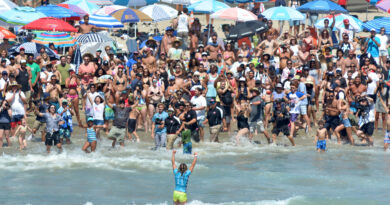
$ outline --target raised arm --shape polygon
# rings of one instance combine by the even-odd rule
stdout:
[[[175,162],[175,158],[176,150],[173,150],[172,153],[172,158],[171,159],[173,171],[174,170],[177,168]]]
[[[194,158],[190,168],[189,169],[192,173],[193,171],[193,170],[196,164],[197,160],[197,155],[198,157],[197,152],[194,153]]]

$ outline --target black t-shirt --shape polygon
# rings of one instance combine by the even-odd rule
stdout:
[[[175,134],[180,128],[181,124],[180,119],[174,116],[170,117],[169,115],[165,120],[165,126],[167,130],[167,134]]]
[[[220,107],[216,106],[213,110],[211,107],[207,113],[207,117],[209,124],[210,127],[217,125],[220,125],[222,123],[223,115],[224,112],[223,111]]]
[[[127,120],[129,116],[130,110],[131,112],[131,107],[127,107],[123,108],[123,109],[117,106],[115,106],[111,109],[113,109],[115,116],[115,117],[113,121],[113,126],[115,126],[119,128],[126,128]]]
[[[197,115],[195,111],[193,110],[188,111],[185,115],[185,120],[186,122],[190,122],[193,119],[197,119]],[[197,128],[197,123],[193,123],[192,125],[185,125],[186,128],[192,130],[190,131],[195,131]]]

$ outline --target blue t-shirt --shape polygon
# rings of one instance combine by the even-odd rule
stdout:
[[[161,113],[158,112],[154,114],[152,120],[152,121],[157,124],[155,124],[155,133],[166,133],[167,131],[165,125],[163,129],[159,128],[159,127],[161,125],[156,123],[156,119],[160,119],[161,121],[159,122],[163,123],[168,116],[168,113],[164,111]]]
[[[306,89],[306,85],[304,83],[300,82],[298,87],[297,91],[302,93],[306,95],[307,93]],[[308,103],[308,102],[307,98],[306,98],[302,100],[302,105],[307,105]]]
[[[183,192],[186,193],[187,186],[189,177],[191,173],[190,169],[189,171],[188,169],[182,176],[181,172],[178,171],[178,169],[174,169],[173,174],[174,172],[175,178],[175,191]]]
[[[379,49],[375,42],[370,38],[368,38],[367,53],[370,53],[372,57],[379,57]],[[377,37],[375,37],[376,42],[381,43],[379,38]]]

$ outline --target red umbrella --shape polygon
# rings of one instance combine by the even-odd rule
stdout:
[[[16,35],[6,29],[2,27],[0,27],[0,39],[15,39],[16,37]]]
[[[55,18],[51,17],[45,17],[37,20],[33,21],[26,25],[22,27],[23,29],[32,30],[54,31],[56,31],[75,32],[77,32],[77,29],[72,26],[68,23],[60,19]]]

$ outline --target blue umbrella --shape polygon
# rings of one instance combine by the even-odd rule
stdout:
[[[124,26],[123,24],[113,17],[109,15],[105,15],[93,14],[89,16],[89,24],[94,25],[97,27],[110,28],[123,28]],[[82,21],[81,19],[80,23],[84,23],[83,19]]]
[[[266,10],[261,14],[265,16],[265,18],[273,20],[304,20],[305,18],[305,16],[294,8],[279,6],[280,7],[276,7],[270,8]]]
[[[46,17],[43,13],[39,12],[35,9],[30,7],[17,7],[13,9],[0,14],[0,20],[10,24],[25,25],[33,21],[41,18]]]
[[[224,1],[230,3],[234,4],[247,3],[258,2],[256,3],[263,2],[268,2],[268,0],[253,0],[255,1],[251,0],[226,0]]]
[[[42,13],[46,15],[48,17],[62,18],[78,20],[80,19],[80,15],[79,15],[75,12],[69,9],[55,5],[48,5],[46,6],[40,6],[36,8],[37,11]]]
[[[187,7],[189,11],[192,11],[196,13],[213,13],[219,10],[227,8],[231,8],[226,4],[215,0],[202,0],[200,1],[190,5]]]
[[[160,1],[158,0],[115,0],[114,3],[116,5],[120,5],[129,7],[133,7],[144,6],[152,4],[157,3]]]
[[[333,29],[335,31],[338,29],[335,29],[343,24],[344,19],[348,19],[350,23],[350,25],[354,28],[358,28],[359,33],[362,29],[363,22],[360,20],[352,16],[345,14],[336,14],[335,17],[335,25]],[[332,15],[328,15],[323,18],[319,20],[315,23],[315,27],[319,29],[320,29],[324,28],[325,20],[327,20],[329,21],[329,25],[332,25],[333,21],[333,17]]]
[[[329,0],[315,0],[310,2],[309,2],[297,8],[297,10],[301,12],[320,13],[329,13],[333,11],[333,12],[338,13],[348,13],[348,11],[336,3],[333,2]]]
[[[378,33],[380,32],[380,28],[384,27],[385,28],[385,32],[386,34],[390,34],[390,17],[382,17],[384,18],[379,18],[369,21],[365,23],[363,23],[363,27],[364,29],[370,31],[368,30],[375,29]]]

